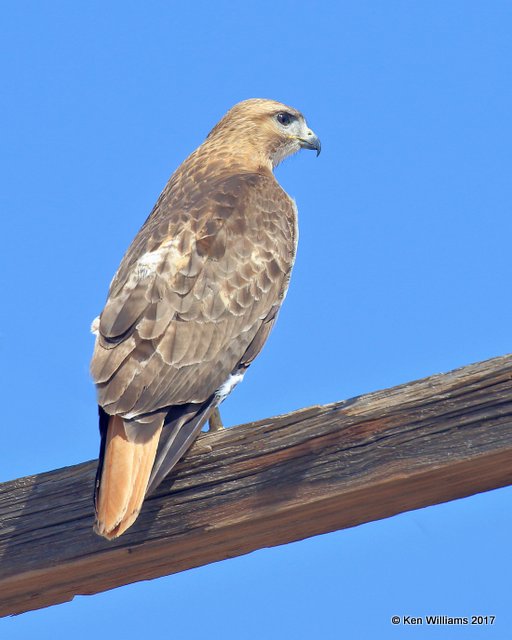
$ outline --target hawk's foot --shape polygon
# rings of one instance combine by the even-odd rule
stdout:
[[[218,431],[224,428],[224,426],[220,415],[220,411],[218,407],[216,407],[211,414],[209,418],[208,427],[208,432],[213,432]]]

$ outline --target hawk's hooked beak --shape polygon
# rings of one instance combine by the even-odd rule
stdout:
[[[310,130],[308,130],[306,137],[302,138],[298,138],[301,147],[307,149],[316,150],[317,158],[321,151],[321,143],[319,138]]]

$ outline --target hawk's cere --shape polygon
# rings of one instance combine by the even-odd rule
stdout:
[[[320,143],[300,112],[273,100],[253,99],[236,104],[211,131],[204,143],[189,156],[171,177],[152,211],[126,253],[111,284],[106,305],[92,326],[97,339],[90,369],[97,387],[100,418],[101,446],[95,496],[97,533],[110,539],[119,536],[136,520],[145,496],[156,488],[187,450],[213,412],[237,384],[268,338],[287,290],[297,244],[296,205],[278,184],[271,170],[285,158],[302,148],[320,150]]]

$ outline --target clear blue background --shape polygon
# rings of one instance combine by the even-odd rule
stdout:
[[[0,339],[2,406],[1,481],[96,458],[98,443],[95,396],[87,371],[93,343],[88,324],[103,306],[108,284],[128,244],[147,215],[170,174],[232,104],[248,97],[274,97],[302,110],[324,143],[321,157],[303,151],[277,170],[278,178],[299,205],[301,239],[291,289],[274,334],[242,384],[224,406],[225,420],[231,425],[361,394],[511,351],[511,223],[512,3],[457,0],[316,2],[156,2],[26,2],[2,2],[0,21],[2,226]],[[152,581],[141,583],[0,622],[0,636],[9,640],[108,637],[143,637],[248,639],[373,638],[512,638],[510,487]],[[393,627],[389,620],[393,614],[496,615],[496,624],[490,628]]]

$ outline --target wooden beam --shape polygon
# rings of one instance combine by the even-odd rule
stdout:
[[[92,495],[95,461],[0,484],[0,615],[18,613],[71,600],[76,594],[92,594],[136,581],[154,578],[267,547],[282,544],[503,486],[512,484],[512,356],[505,356],[408,384],[330,405],[313,407],[282,416],[202,436],[159,491],[147,501],[137,523],[119,539],[109,543],[92,533]]]

